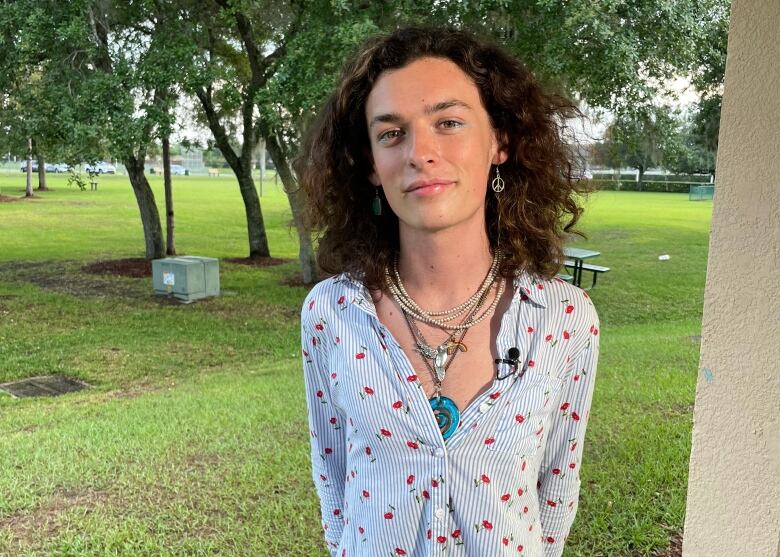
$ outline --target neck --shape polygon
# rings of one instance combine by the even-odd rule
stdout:
[[[402,227],[400,231],[400,244],[399,273],[410,296],[424,309],[430,311],[439,311],[451,308],[463,302],[478,290],[489,270],[494,256],[490,251],[489,242],[483,223],[481,229],[468,231],[451,229],[433,232],[406,229]]]

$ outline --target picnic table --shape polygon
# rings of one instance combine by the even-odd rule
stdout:
[[[601,252],[578,248],[564,247],[564,255],[568,258],[564,263],[564,267],[572,269],[572,284],[581,288],[583,270],[593,272],[593,280],[592,284],[588,289],[595,287],[597,278],[600,273],[605,273],[611,270],[607,267],[599,266],[584,263],[584,260],[599,256]]]

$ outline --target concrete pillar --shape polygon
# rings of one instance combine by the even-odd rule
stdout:
[[[732,555],[743,557],[780,557],[780,287],[780,76],[780,0],[734,0],[732,4],[712,225],[703,319],[701,355],[696,398],[683,551],[683,557],[706,557]]]

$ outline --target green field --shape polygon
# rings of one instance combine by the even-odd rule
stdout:
[[[49,176],[52,189],[33,200],[0,203],[0,383],[29,376],[61,372],[88,381],[95,389],[52,399],[15,399],[0,393],[0,555],[197,555],[324,556],[318,505],[309,471],[308,432],[298,340],[298,311],[306,290],[281,283],[296,272],[297,244],[285,195],[273,182],[264,183],[262,201],[273,256],[291,260],[287,264],[262,268],[221,262],[222,297],[187,305],[172,305],[151,296],[151,280],[86,274],[81,267],[93,261],[143,256],[143,239],[136,204],[125,176],[102,177],[97,193],[67,187],[63,176]],[[601,357],[583,464],[581,506],[565,552],[566,557],[649,556],[664,549],[682,532],[708,241],[712,202],[691,202],[682,194],[602,192],[590,198],[582,227],[589,237],[575,244],[603,252],[595,262],[613,268],[590,293],[601,317]],[[225,258],[246,256],[247,244],[242,205],[234,179],[189,177],[175,179],[177,249],[181,253]],[[21,173],[0,175],[0,195],[21,195],[25,177]],[[160,178],[152,182],[159,202],[163,201]]]

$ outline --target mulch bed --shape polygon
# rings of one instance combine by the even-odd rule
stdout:
[[[224,261],[231,263],[239,264],[258,267],[266,267],[279,265],[291,262],[293,260],[270,257],[262,257],[250,258],[225,258]]]
[[[315,284],[304,284],[303,277],[301,274],[296,274],[286,278],[281,281],[283,285],[291,287],[305,287],[310,288]],[[325,274],[321,274],[315,279],[314,283],[316,283],[331,277],[334,275]]]
[[[99,261],[82,267],[82,271],[89,274],[118,276],[136,278],[143,278],[152,276],[152,261],[142,258],[128,258],[126,259]],[[225,258],[224,261],[232,263],[256,267],[269,267],[289,263],[294,260],[269,257],[259,258]],[[297,273],[281,280],[282,284],[289,287],[310,287],[314,284],[305,285],[301,274]],[[314,282],[318,282],[333,276],[328,274],[320,274]]]
[[[144,258],[127,258],[125,259],[98,261],[82,267],[82,271],[92,274],[120,276],[135,278],[143,278],[152,276],[152,261]],[[245,265],[259,267],[266,267],[278,265],[290,262],[290,260],[270,257],[263,258],[228,258],[223,261]]]
[[[11,202],[29,200],[39,200],[35,196],[31,197],[19,196],[10,196],[0,195],[0,203],[5,202]]]
[[[128,258],[124,259],[100,261],[82,267],[82,271],[93,274],[107,274],[117,276],[136,278],[143,278],[152,276],[152,261],[144,258]]]

